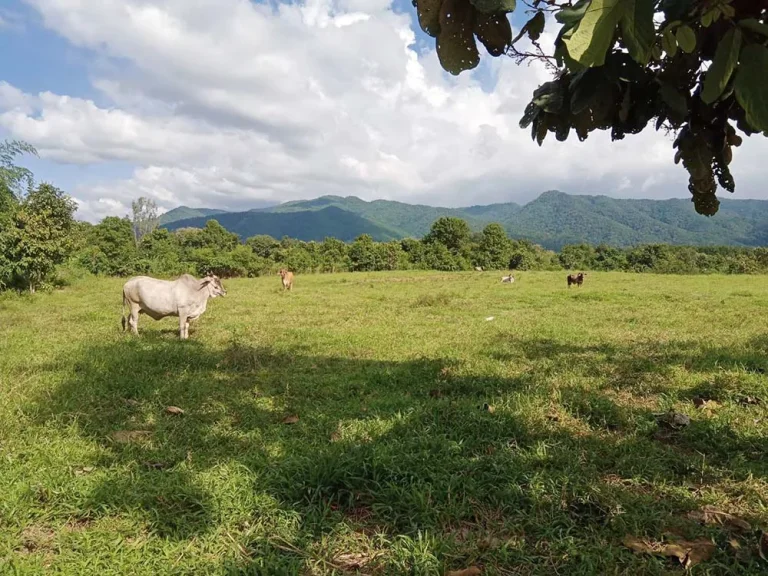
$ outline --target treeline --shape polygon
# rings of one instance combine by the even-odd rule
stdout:
[[[94,226],[80,224],[80,246],[72,260],[93,274],[124,276],[135,274],[172,276],[186,272],[201,275],[212,272],[222,277],[253,277],[274,273],[282,266],[298,273],[324,273],[348,271],[425,270],[458,271],[481,267],[486,270],[586,270],[648,272],[678,274],[723,273],[727,274],[768,273],[768,248],[758,248],[645,245],[624,249],[604,245],[594,246],[583,244],[565,246],[559,253],[547,250],[525,240],[509,239],[500,224],[489,224],[481,233],[473,233],[465,221],[450,216],[438,219],[424,238],[376,243],[366,234],[347,244],[331,237],[321,242],[304,242],[289,238],[277,239],[264,235],[254,236],[243,241],[211,218],[203,229],[187,228],[172,232],[158,227],[136,241],[132,221],[111,217]]]
[[[221,277],[252,277],[273,273],[284,267],[298,273],[323,273],[349,271],[420,270],[459,271],[481,267],[487,270],[594,270],[688,274],[705,273],[768,273],[768,248],[692,247],[661,245],[645,245],[624,249],[603,245],[596,247],[584,244],[565,246],[558,254],[525,240],[509,239],[501,224],[489,224],[479,233],[473,232],[465,220],[455,217],[439,217],[424,238],[375,243],[370,235],[362,235],[349,244],[330,237],[321,242],[305,242],[289,238],[277,239],[261,234],[243,240],[211,218],[203,228],[184,228],[172,232],[158,226],[157,208],[151,200],[141,198],[134,202],[132,218],[107,217],[95,225],[75,221],[76,202],[51,184],[35,184],[32,173],[14,163],[15,157],[36,151],[22,142],[0,142],[0,289],[34,290],[55,284],[62,264],[75,271],[110,276],[148,274],[165,278],[187,273],[202,275],[213,272]]]

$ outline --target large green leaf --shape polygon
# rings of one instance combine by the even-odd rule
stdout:
[[[525,24],[529,38],[533,41],[537,41],[543,32],[545,25],[545,17],[543,12],[538,12]]]
[[[433,37],[437,36],[440,29],[439,20],[439,16],[442,0],[416,0],[417,14],[420,26],[424,32]]]
[[[481,14],[476,14],[474,27],[474,31],[477,39],[481,41],[490,55],[496,57],[504,53],[510,44],[512,37],[512,33],[511,26],[506,15],[501,13],[491,14]]]
[[[667,55],[671,58],[674,57],[677,52],[678,47],[677,40],[675,36],[671,30],[667,29],[662,36],[662,46]]]
[[[739,21],[739,25],[744,28],[751,31],[768,37],[768,24],[765,24],[753,18]]]
[[[719,98],[729,81],[738,62],[742,41],[742,31],[738,28],[731,28],[723,37],[718,44],[713,62],[706,74],[702,92],[702,100],[709,105]]]
[[[655,29],[653,20],[655,0],[626,0],[626,7],[621,22],[623,40],[630,54],[634,60],[643,65],[647,64],[650,58],[650,52],[655,40]]]
[[[468,0],[443,0],[440,12],[440,30],[436,43],[436,49],[440,63],[445,70],[454,75],[458,75],[463,71],[475,68],[479,63],[479,56],[473,32],[474,16],[474,11]]]
[[[615,29],[625,10],[626,2],[619,0],[593,0],[590,4],[572,35],[563,39],[570,57],[585,66],[600,66],[604,64],[606,53],[612,44]]]
[[[514,12],[517,0],[470,0],[472,4],[479,11],[485,13],[505,13]]]
[[[753,128],[762,132],[768,132],[768,86],[765,81],[768,76],[768,48],[758,44],[750,44],[745,47],[741,53],[739,70],[735,82],[735,93],[737,100],[744,110],[746,114],[747,121]]]
[[[681,25],[676,32],[676,37],[679,47],[686,53],[690,54],[696,49],[696,34],[688,25]]]
[[[573,25],[577,24],[583,17],[590,5],[591,0],[579,0],[573,7],[565,7],[563,8],[555,14],[555,19],[560,23]]]
[[[662,99],[676,118],[681,121],[688,115],[688,107],[686,97],[674,87],[665,83],[661,85],[659,93]]]
[[[579,114],[588,108],[591,104],[601,85],[607,82],[606,76],[603,68],[587,68],[574,75],[569,85],[570,101],[570,109],[573,114]]]

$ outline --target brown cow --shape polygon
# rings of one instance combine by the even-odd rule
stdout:
[[[286,269],[282,269],[277,273],[281,276],[282,280],[283,289],[291,291],[292,289],[294,274]]]
[[[567,276],[567,283],[569,289],[573,283],[580,287],[583,283],[586,273],[581,272],[577,274],[572,274]]]

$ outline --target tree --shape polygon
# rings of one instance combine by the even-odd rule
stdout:
[[[8,211],[13,202],[17,202],[34,187],[34,182],[33,174],[27,169],[15,164],[16,157],[26,154],[37,156],[37,152],[34,147],[24,142],[16,141],[6,141],[0,144],[0,213]]]
[[[257,235],[246,239],[246,245],[250,247],[256,255],[262,258],[271,258],[275,252],[279,249],[280,244],[274,237],[267,235]]]
[[[14,263],[11,258],[10,250],[14,241],[11,232],[14,226],[13,218],[21,199],[25,193],[32,189],[34,182],[33,174],[27,169],[15,164],[16,158],[25,153],[36,155],[35,149],[27,143],[12,141],[6,141],[0,144],[0,289],[4,288],[12,282],[14,271]]]
[[[379,269],[378,254],[375,244],[371,236],[367,234],[363,234],[357,238],[351,245],[348,252],[351,270],[356,271],[373,271]]]
[[[82,265],[92,273],[117,276],[126,276],[132,274],[135,270],[138,255],[134,240],[132,223],[128,218],[106,217],[90,231],[89,247],[79,258]]]
[[[434,222],[429,232],[424,238],[424,243],[432,243],[436,242],[443,245],[455,256],[464,254],[470,242],[471,236],[471,231],[467,222],[461,218],[453,217],[441,217]]]
[[[735,129],[748,136],[768,130],[768,0],[539,0],[530,0],[530,18],[514,39],[507,15],[517,8],[517,0],[415,0],[419,22],[424,32],[436,38],[437,54],[443,68],[455,75],[479,65],[476,37],[491,56],[510,55],[518,64],[535,58],[544,62],[553,71],[553,79],[535,90],[521,120],[521,127],[530,127],[532,136],[540,145],[551,131],[560,142],[568,138],[572,130],[583,141],[595,130],[610,130],[613,141],[641,132],[653,121],[657,130],[664,129],[676,133],[674,161],[681,162],[689,174],[689,188],[696,211],[709,216],[718,212],[717,184],[733,193],[736,185],[728,167],[734,150],[743,141]],[[546,26],[560,26],[552,53],[545,53],[538,42]],[[534,48],[526,53],[514,45],[526,34]],[[554,22],[546,20],[546,14],[554,15]]]
[[[229,231],[225,228],[216,220],[208,220],[200,236],[201,247],[210,248],[219,251],[229,251],[234,249],[239,243],[239,239],[237,235]]]
[[[562,247],[559,256],[559,261],[562,267],[568,270],[589,270],[594,268],[596,252],[594,247],[588,244],[582,243],[580,244],[566,245]]]
[[[136,245],[138,246],[142,238],[157,228],[159,223],[158,213],[156,204],[152,199],[141,197],[132,202],[132,210],[133,216],[132,220],[134,236]]]
[[[77,208],[75,201],[54,186],[44,183],[26,194],[6,222],[0,234],[6,269],[5,274],[10,283],[34,293],[51,275],[57,265],[63,262],[69,255],[73,247],[74,214]]]
[[[348,268],[349,263],[348,258],[348,247],[346,243],[334,238],[325,238],[320,247],[321,271],[326,272],[336,272]]]
[[[497,223],[491,223],[485,227],[480,238],[477,250],[477,264],[487,269],[503,269],[508,265],[510,256],[511,246],[510,242],[503,227]]]

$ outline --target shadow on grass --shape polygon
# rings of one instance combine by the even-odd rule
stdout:
[[[41,421],[66,426],[75,423],[84,436],[106,448],[101,475],[80,513],[87,517],[124,512],[141,514],[152,531],[167,539],[180,540],[213,533],[224,526],[236,533],[241,557],[222,561],[227,570],[299,570],[307,558],[331,554],[319,544],[342,526],[356,533],[431,539],[426,545],[438,565],[462,566],[475,561],[491,567],[522,565],[525,573],[660,573],[665,565],[661,559],[631,555],[618,544],[626,533],[656,537],[669,529],[686,536],[720,535],[685,518],[685,513],[701,505],[702,489],[724,478],[766,477],[768,449],[718,421],[698,419],[687,429],[659,442],[653,411],[643,407],[621,405],[604,392],[571,386],[558,387],[559,403],[552,403],[553,386],[537,386],[533,374],[515,378],[457,377],[452,362],[432,359],[396,362],[317,356],[304,349],[281,350],[255,347],[237,341],[214,351],[193,340],[181,342],[164,335],[149,336],[89,347],[74,358],[61,359],[71,367],[71,376],[36,406]],[[653,360],[644,360],[636,348],[569,346],[547,341],[527,341],[519,348],[528,360],[547,359],[552,370],[575,365],[586,357],[597,356],[616,383],[646,372],[665,373],[680,362],[703,367],[711,364],[684,344],[649,347]],[[123,445],[111,437],[119,430],[148,430],[150,437]],[[413,558],[388,559],[384,570],[416,570]],[[748,569],[720,550],[717,561],[735,571]],[[168,404],[183,407],[185,416],[165,415]],[[482,545],[490,533],[503,544]],[[283,418],[296,413],[299,422],[284,425]],[[727,361],[752,360],[733,354]]]

